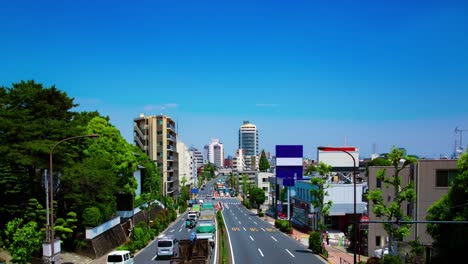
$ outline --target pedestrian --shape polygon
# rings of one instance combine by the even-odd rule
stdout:
[[[326,235],[326,242],[328,246],[329,244],[329,234],[327,230]]]

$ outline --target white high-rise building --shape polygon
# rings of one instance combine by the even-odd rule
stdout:
[[[194,179],[193,170],[194,164],[193,159],[192,152],[190,152],[186,146],[182,141],[178,141],[177,144],[177,150],[179,158],[178,169],[179,180],[180,186],[180,190],[183,186],[182,185],[182,180],[185,176],[185,185],[192,186],[194,183]]]
[[[205,146],[206,155],[209,162],[213,164],[217,167],[219,168],[223,168],[224,164],[224,147],[222,143],[221,144],[219,139],[212,139],[211,143],[210,144]]]
[[[240,149],[238,149],[234,158],[233,159],[232,168],[233,166],[233,171],[241,172],[245,170],[245,169],[244,150]]]
[[[239,144],[238,148],[245,150],[245,156],[244,158],[246,166],[249,170],[258,170],[258,154],[259,156],[258,149],[258,130],[256,125],[252,124],[248,121],[244,121],[239,130]]]

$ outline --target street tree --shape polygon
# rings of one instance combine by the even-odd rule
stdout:
[[[321,162],[316,166],[310,167],[310,172],[317,174],[311,178],[310,183],[312,187],[311,191],[310,191],[312,199],[312,204],[316,211],[318,216],[318,230],[323,231],[326,229],[324,222],[325,217],[329,214],[329,211],[332,205],[332,201],[325,202],[324,198],[329,195],[326,189],[329,187],[325,186],[326,179],[331,172],[332,166],[326,164]]]
[[[255,204],[259,214],[260,211],[261,213],[261,208],[260,206],[264,203],[266,199],[265,196],[265,192],[263,189],[256,187],[252,187],[250,191],[250,198],[251,204]]]
[[[468,208],[467,204],[468,198],[468,153],[464,153],[459,159],[457,163],[457,173],[454,173],[453,178],[449,178],[450,184],[450,190],[441,199],[433,204],[428,210],[427,220],[438,221],[453,221],[468,220]],[[434,249],[435,255],[433,259],[433,263],[448,263],[465,258],[465,251],[468,246],[468,225],[464,224],[428,224],[427,229],[428,233],[434,238]]]
[[[270,165],[267,158],[264,150],[262,150],[259,165],[259,170],[262,172],[266,172],[270,167]]]
[[[241,178],[242,182],[242,188],[243,198],[244,200],[247,199],[249,190],[249,178],[247,174],[242,174]]]
[[[411,202],[415,200],[416,196],[414,188],[414,184],[411,178],[407,186],[402,186],[402,180],[400,173],[408,166],[416,162],[416,158],[407,155],[403,149],[393,147],[388,155],[388,159],[391,163],[390,177],[386,176],[387,169],[382,169],[377,172],[377,179],[384,183],[385,188],[393,188],[393,196],[389,202],[384,202],[388,199],[384,199],[382,190],[380,189],[369,191],[368,198],[373,204],[373,212],[376,216],[388,221],[387,223],[383,223],[383,226],[389,237],[389,252],[392,256],[397,254],[397,242],[401,242],[403,238],[409,235],[410,224],[394,224],[398,221],[403,220],[410,220],[409,216],[405,214],[401,204],[404,202]]]

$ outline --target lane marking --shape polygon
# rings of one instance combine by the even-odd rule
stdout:
[[[253,220],[254,224],[259,225],[254,221]]]
[[[245,227],[243,227],[244,231],[247,231]]]
[[[272,235],[271,237],[276,243],[277,241]]]
[[[260,249],[259,247],[258,250],[262,257],[264,257],[264,256],[261,250]]]
[[[240,225],[242,224],[240,223],[242,222],[238,221]]]
[[[178,232],[180,233],[182,230],[182,228],[180,228]]]
[[[284,249],[293,257],[295,257],[288,249]]]
[[[172,230],[170,230],[171,233],[175,231],[173,228]]]
[[[179,227],[183,228],[184,224],[183,224]]]
[[[248,217],[249,220],[251,220],[251,217]]]
[[[252,237],[252,236],[249,235],[250,238],[253,242],[254,240]]]
[[[264,231],[265,233],[265,229],[264,228],[260,228]]]

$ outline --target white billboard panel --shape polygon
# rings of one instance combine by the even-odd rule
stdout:
[[[357,147],[319,147],[318,150],[317,161],[322,162],[333,167],[352,167],[355,165],[357,168],[359,165],[359,151]],[[353,164],[353,159],[346,152],[350,153],[354,157],[356,164]]]

